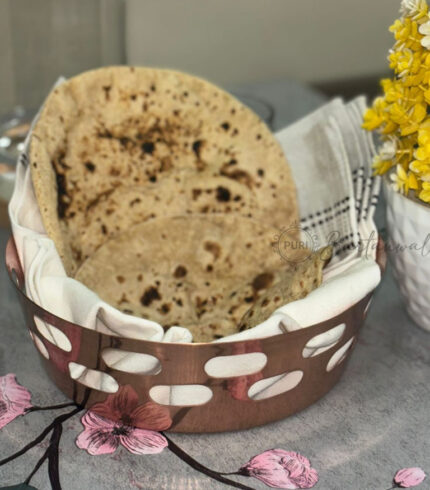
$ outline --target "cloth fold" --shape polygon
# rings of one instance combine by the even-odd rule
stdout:
[[[306,327],[337,315],[363,298],[376,287],[380,279],[380,272],[375,260],[375,250],[359,246],[375,231],[373,216],[380,184],[379,179],[372,177],[370,164],[375,151],[372,140],[361,128],[360,120],[365,103],[362,97],[345,104],[340,99],[336,99],[313,113],[276,134],[292,169],[298,192],[302,231],[312,236],[315,248],[331,243],[334,248],[334,256],[324,275],[323,284],[305,298],[279,308],[264,322],[252,329],[221,339],[217,342],[261,338],[281,333],[280,322],[289,330]],[[179,326],[172,327],[166,332],[156,322],[124,314],[106,303],[81,283],[67,276],[53,242],[46,236],[33,189],[28,164],[28,138],[18,162],[15,189],[8,209],[18,254],[25,273],[26,294],[47,311],[81,326],[111,335],[161,342],[192,342],[192,336],[188,330]],[[119,354],[111,361],[125,371],[147,373],[155,369],[154,359],[144,359],[140,356]],[[265,393],[276,393],[275,383],[286,383],[282,376],[265,384],[259,380],[259,387],[250,391],[255,399]],[[87,383],[92,374],[78,365],[69,367],[72,377]],[[165,391],[165,404],[174,404],[183,397],[180,386]],[[312,345],[313,352],[317,352],[333,341],[323,335],[318,345]],[[116,388],[106,380],[92,380],[107,392]],[[52,335],[47,339],[62,348],[61,337]],[[45,324],[44,332],[49,331],[52,326]],[[233,367],[230,376],[236,376]]]

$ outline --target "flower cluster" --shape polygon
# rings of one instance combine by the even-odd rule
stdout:
[[[370,131],[378,130],[383,143],[373,163],[374,173],[381,175],[389,171],[394,189],[406,195],[410,191],[422,201],[430,204],[430,13],[426,0],[402,0],[401,17],[389,28],[394,35],[396,41],[388,57],[390,67],[394,72],[394,78],[381,80],[384,95],[375,99],[372,107],[365,112],[363,128]]]

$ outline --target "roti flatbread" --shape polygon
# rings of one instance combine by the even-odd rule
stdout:
[[[266,320],[275,310],[288,303],[304,298],[312,291],[321,285],[323,268],[330,259],[332,254],[332,247],[324,247],[311,255],[304,261],[297,264],[288,271],[278,271],[272,284],[254,303],[236,325],[240,332],[252,328]]]
[[[92,255],[103,243],[135,225],[157,217],[202,214],[240,214],[249,218],[262,219],[267,212],[264,205],[259,206],[255,195],[251,190],[237,182],[222,176],[214,176],[209,172],[195,174],[191,171],[186,170],[173,173],[156,184],[152,186],[119,187],[109,194],[105,195],[98,201],[97,205],[88,209],[86,214],[78,215],[68,221],[69,231],[69,237],[72,248],[81,251],[83,260]]]
[[[178,171],[188,170],[198,175],[208,172],[213,177],[223,177],[248,189],[259,205],[261,219],[279,228],[285,227],[298,220],[298,214],[294,183],[282,150],[271,132],[255,114],[230,95],[208,82],[186,74],[162,69],[123,67],[110,67],[87,72],[60,84],[48,97],[32,135],[30,150],[31,175],[44,226],[48,234],[54,241],[68,274],[72,275],[88,254],[111,236],[112,220],[96,209],[110,197],[127,193],[126,188],[134,189],[144,185],[145,191]],[[97,225],[103,236],[79,235],[79,226],[93,215],[96,216]],[[181,189],[177,187],[166,195],[159,194],[161,209],[169,210],[169,204],[163,205],[164,200],[172,197],[171,193]],[[121,210],[121,221],[126,219]],[[75,217],[78,227],[73,225]]]
[[[290,279],[290,274],[307,284],[300,283],[297,287],[302,293],[318,286],[321,280],[322,261],[313,257],[305,261],[306,266],[285,263],[276,252],[274,246],[277,229],[252,219],[233,214],[229,215],[187,216],[156,218],[133,227],[105,243],[81,265],[75,277],[98,294],[104,300],[125,312],[156,321],[166,328],[175,325],[189,327],[195,341],[210,341],[238,331],[238,325],[251,306],[266,294],[271,295],[273,287]],[[311,252],[303,250],[304,255]]]

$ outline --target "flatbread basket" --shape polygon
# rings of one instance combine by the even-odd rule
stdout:
[[[88,408],[128,385],[137,393],[140,403],[153,402],[166,406],[172,419],[171,432],[213,432],[244,429],[278,420],[307,407],[327,393],[338,382],[362,325],[376,280],[361,293],[340,302],[335,289],[326,288],[335,300],[323,322],[313,325],[315,316],[302,328],[284,324],[289,316],[275,313],[281,305],[300,300],[321,284],[323,266],[329,258],[318,251],[300,265],[302,251],[286,262],[272,250],[273,231],[299,220],[294,181],[281,146],[265,125],[234,98],[206,81],[175,72],[143,68],[115,67],[89,72],[56,86],[40,112],[19,162],[17,185],[10,209],[14,234],[6,248],[6,266],[21,303],[29,332],[49,376],[65,395]],[[347,256],[342,265],[339,254],[348,249],[343,240],[359,236],[344,226],[345,237],[332,247],[339,267],[351,265]],[[319,223],[346,224],[348,215],[340,216],[336,203],[324,210],[328,216]],[[276,335],[254,333],[245,340],[221,339],[240,330],[239,338],[264,325],[266,318]],[[380,245],[377,261],[369,260],[375,280],[385,265],[385,253]],[[301,227],[297,224],[284,231],[287,240],[300,240]],[[346,189],[347,197],[338,202],[354,211],[352,189]],[[171,332],[181,331],[188,338],[177,339]],[[328,305],[320,297],[313,305]],[[366,237],[370,229],[360,228]]]
[[[316,402],[335,386],[344,371],[348,359],[354,347],[371,299],[371,294],[339,315],[329,320],[310,327],[263,339],[235,342],[196,344],[173,344],[129,339],[103,334],[66,321],[42,309],[27,297],[24,290],[24,275],[12,237],[6,248],[6,264],[9,275],[15,286],[30,334],[36,343],[43,367],[57,387],[68,397],[88,408],[105,399],[110,394],[84,385],[70,377],[68,367],[71,361],[114,378],[120,386],[131,385],[138,394],[141,403],[156,400],[157,390],[164,387],[189,387],[192,391],[189,401],[196,404],[168,406],[173,423],[169,430],[173,432],[216,432],[246,429],[282,419],[299,411]],[[103,357],[105,349],[116,349],[153,356],[160,362],[159,368],[155,374],[133,374],[109,368]],[[254,368],[255,363],[249,363],[246,375],[231,377],[212,377],[208,372],[214,360],[224,362],[223,357],[240,356],[243,363],[244,357],[258,353],[263,361],[263,367]],[[302,353],[311,340],[342,324],[346,324],[341,339],[318,355],[305,358]],[[39,334],[35,321],[39,318],[58,329],[70,340],[71,350],[67,353]],[[248,396],[250,390],[263,380],[287,374],[273,385],[269,397],[255,400]],[[380,241],[378,263],[382,270],[385,266],[385,253]]]

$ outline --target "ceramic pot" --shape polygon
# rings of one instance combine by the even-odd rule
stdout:
[[[405,302],[407,311],[416,324],[430,332],[430,207],[414,197],[407,197],[397,192],[391,187],[387,177],[384,181],[384,192],[387,204],[387,221],[389,237],[387,246],[388,254],[394,270],[394,274]]]

